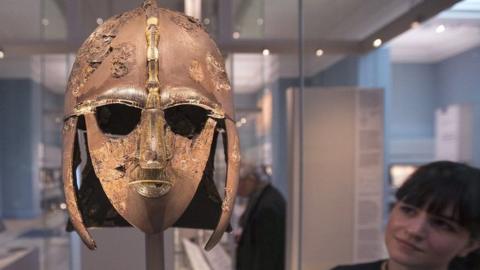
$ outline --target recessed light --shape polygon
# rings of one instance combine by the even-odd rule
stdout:
[[[322,49],[317,49],[316,52],[316,56],[320,57],[321,56],[325,53],[324,52]]]
[[[246,124],[247,123],[247,119],[244,117],[242,117],[240,121],[242,124]]]
[[[267,49],[264,49],[262,53],[263,53],[264,56],[268,56],[270,53],[271,52]]]
[[[376,47],[380,47],[382,44],[382,40],[378,38],[377,40],[376,38],[373,42],[373,46]]]
[[[232,35],[233,38],[235,39],[239,39],[240,37],[240,33],[238,32],[234,32]]]
[[[5,54],[3,50],[0,48],[0,59],[4,59],[5,58]]]
[[[43,24],[41,25],[48,26],[49,24],[49,20],[47,18],[43,18],[41,22]]]
[[[210,23],[210,19],[208,18],[204,18],[203,22],[205,25],[209,25]]]
[[[418,21],[413,21],[410,26],[412,27],[410,28],[415,28],[419,27],[421,23]]]
[[[441,24],[442,25],[438,25],[435,30],[436,33],[443,33],[446,29],[445,25]]]
[[[258,18],[257,21],[257,25],[261,26],[262,25],[264,24],[264,19],[262,18]]]
[[[103,19],[99,17],[99,18],[96,19],[96,23],[99,25],[103,24],[104,20]]]

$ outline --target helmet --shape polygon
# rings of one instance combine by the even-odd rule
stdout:
[[[107,20],[92,33],[79,49],[67,86],[63,135],[63,176],[67,206],[73,227],[90,250],[95,248],[95,243],[86,227],[128,226],[132,225],[147,233],[159,233],[170,226],[215,229],[206,246],[207,250],[214,246],[228,227],[238,182],[239,150],[239,141],[235,124],[232,91],[226,74],[222,56],[215,44],[197,20],[180,13],[157,7],[156,2],[147,0],[138,8]],[[213,181],[215,149],[220,134],[225,148],[226,169],[225,192],[222,200]]]

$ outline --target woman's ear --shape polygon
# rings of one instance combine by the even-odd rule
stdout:
[[[476,239],[470,239],[466,247],[463,248],[460,252],[458,256],[461,257],[465,257],[472,252],[476,250],[480,249],[480,240]]]

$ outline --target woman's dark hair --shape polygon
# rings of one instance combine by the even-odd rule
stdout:
[[[447,161],[437,161],[419,167],[406,181],[397,191],[395,195],[397,200],[425,209],[428,212],[435,215],[442,215],[447,207],[453,207],[451,218],[467,229],[470,233],[472,238],[480,240],[480,170],[465,164]],[[479,255],[475,255],[475,262]],[[477,261],[473,264],[477,265]],[[467,264],[473,263],[473,261]]]

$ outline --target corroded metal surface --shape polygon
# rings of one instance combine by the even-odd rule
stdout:
[[[192,79],[197,82],[200,83],[203,81],[204,77],[203,69],[202,68],[199,62],[195,60],[193,60],[189,68],[189,73]]]
[[[234,122],[230,120],[226,120],[226,135],[225,137],[227,141],[227,175],[224,200],[222,206],[222,212],[216,228],[205,246],[206,251],[212,249],[220,240],[224,232],[228,226],[235,200],[235,196],[238,187],[239,169],[240,162],[239,141],[238,133]]]
[[[114,17],[106,21],[91,34],[81,47],[77,53],[77,57],[72,70],[67,87],[67,91],[71,92],[75,96],[79,96],[86,82],[96,69],[112,51],[111,44],[113,40],[118,34],[119,28],[120,28],[133,17],[138,16],[142,13],[142,9],[138,8]]]
[[[225,69],[222,64],[219,63],[211,54],[207,54],[206,59],[207,64],[207,68],[209,72],[213,82],[215,90],[220,92],[225,91],[227,92],[231,90],[231,89],[227,76]]]
[[[73,154],[74,150],[74,143],[76,134],[77,122],[77,117],[73,117],[64,122],[63,135],[63,170],[64,188],[67,205],[67,208],[70,214],[70,218],[73,226],[80,236],[81,238],[88,248],[93,249],[96,247],[95,243],[89,232],[87,230],[84,224],[83,219],[78,204],[78,200],[76,192],[77,191],[75,179],[73,174],[74,162]]]
[[[97,29],[81,47],[77,56],[68,84],[65,102],[65,116],[79,115],[79,104],[92,104],[99,100],[108,100],[109,104],[122,103],[130,94],[132,100],[140,104],[145,104],[147,95],[145,85],[147,74],[147,53],[145,36],[143,30],[146,25],[146,17],[143,9],[139,8],[111,20],[119,25],[111,26],[110,19]],[[234,119],[232,92],[226,75],[222,57],[215,44],[206,32],[195,22],[181,14],[164,9],[156,8],[160,38],[158,46],[159,62],[159,79],[162,105],[165,109],[173,106],[198,102],[219,114],[223,114],[230,119]],[[112,70],[119,69],[113,67],[115,52],[126,43],[130,44],[135,47],[131,53],[135,56],[135,62],[130,64],[135,68],[131,68],[127,62],[128,73],[123,72],[123,66],[119,64],[121,79],[112,76]],[[194,30],[188,31],[171,20],[173,15],[181,18],[184,23]],[[178,98],[177,89],[189,89],[189,93],[185,93],[189,100]],[[111,89],[126,89],[135,90],[128,93],[124,90],[121,96]],[[98,51],[103,53],[94,53],[102,57],[95,57],[88,55],[92,48],[94,52]],[[203,80],[200,74],[199,70],[203,70]],[[197,75],[192,76],[192,72]]]
[[[205,166],[209,156],[210,148],[216,124],[215,120],[209,119],[201,133],[194,141],[187,138],[169,133],[170,136],[175,136],[174,143],[173,157],[166,170],[169,177],[168,181],[172,183],[171,190],[158,201],[144,200],[140,194],[129,188],[130,183],[137,180],[136,174],[137,170],[141,170],[139,158],[136,151],[136,143],[142,133],[141,127],[124,137],[120,138],[110,138],[98,128],[94,114],[86,114],[86,119],[88,142],[93,165],[95,172],[98,177],[107,196],[117,211],[134,226],[151,233],[159,232],[172,225],[185,210],[194,194],[202,177]]]
[[[112,54],[111,73],[114,78],[120,78],[128,74],[129,70],[134,70],[136,62],[135,59],[135,45],[128,43],[122,43],[116,48],[112,50]]]
[[[195,31],[201,31],[206,32],[206,30],[201,22],[197,19],[187,15],[178,13],[174,13],[172,12],[169,17],[177,26],[179,26],[188,32]]]
[[[65,102],[64,163],[64,182],[72,223],[84,242],[91,248],[95,246],[84,224],[110,225],[115,224],[122,225],[125,220],[129,223],[147,233],[157,233],[175,224],[188,227],[216,229],[207,245],[208,250],[216,243],[228,226],[237,187],[239,155],[238,136],[235,129],[232,93],[220,52],[199,21],[179,13],[157,7],[154,0],[146,0],[141,7],[108,20],[95,31],[80,48],[68,84]],[[77,126],[86,130],[88,158],[87,166],[92,173],[84,175],[86,183],[100,185],[105,193],[91,192],[91,188],[78,190],[73,181],[73,154],[79,147],[74,138]],[[215,148],[211,148],[218,134],[222,134],[226,143],[227,175],[223,202],[212,181]],[[111,205],[102,208],[89,204],[92,209],[83,209],[79,202],[97,201],[87,197],[93,194],[107,198]],[[93,209],[102,209],[101,213],[109,213],[108,223],[96,213],[89,213]],[[202,221],[202,213],[209,217],[219,218],[218,223]],[[118,219],[113,210],[126,220]],[[226,132],[219,132],[225,126]]]

